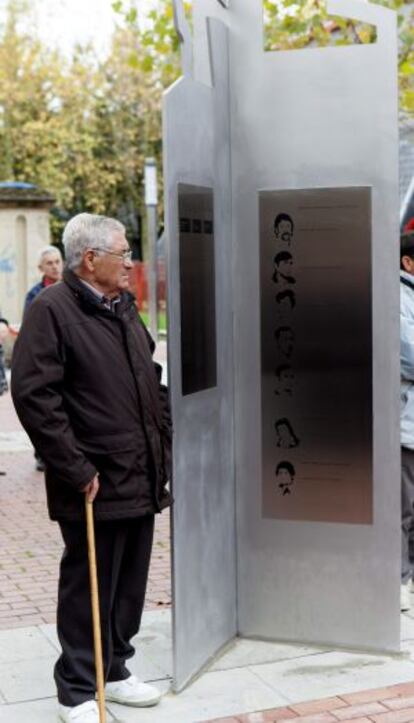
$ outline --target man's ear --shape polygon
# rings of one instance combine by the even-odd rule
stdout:
[[[403,268],[405,271],[411,274],[414,274],[414,259],[407,255],[403,255],[405,256],[402,256],[401,261]]]
[[[95,258],[95,254],[93,250],[89,249],[87,250],[86,250],[83,256],[83,264],[86,270],[90,273],[94,272],[95,268],[95,264],[94,260]]]

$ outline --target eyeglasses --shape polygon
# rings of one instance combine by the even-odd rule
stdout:
[[[107,254],[115,256],[122,259],[124,262],[128,261],[129,263],[132,259],[132,251],[130,250],[122,252],[116,252],[108,250],[102,247],[92,247],[92,250],[97,251],[101,251],[105,254]]]

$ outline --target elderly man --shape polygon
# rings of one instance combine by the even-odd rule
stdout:
[[[155,705],[160,699],[159,691],[132,676],[125,663],[135,652],[130,640],[138,632],[144,600],[153,537],[154,515],[169,504],[168,482],[171,445],[171,428],[166,388],[160,384],[161,368],[152,362],[153,343],[139,318],[132,295],[127,292],[131,257],[123,225],[111,218],[81,213],[68,222],[63,235],[66,259],[63,281],[37,297],[29,309],[16,344],[12,370],[12,394],[19,417],[46,463],[46,486],[50,518],[59,522],[65,547],[60,570],[57,624],[62,653],[55,667],[60,719],[67,722],[97,723],[98,711],[95,699],[95,681],[84,506],[84,495],[95,501],[96,539],[107,699],[131,706]]]
[[[34,285],[28,292],[25,299],[24,310],[25,315],[30,305],[41,291],[61,280],[62,276],[63,263],[60,251],[56,246],[48,245],[41,249],[38,259],[38,268],[42,276],[41,281]]]

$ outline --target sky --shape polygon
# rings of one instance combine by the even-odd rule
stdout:
[[[59,47],[65,54],[69,54],[73,46],[78,42],[83,42],[91,41],[99,54],[104,53],[109,44],[109,40],[116,16],[111,7],[112,0],[32,0],[32,4],[40,37],[51,47]],[[157,0],[139,0],[139,8],[143,14],[155,4]],[[0,15],[6,4],[8,0],[0,0]]]

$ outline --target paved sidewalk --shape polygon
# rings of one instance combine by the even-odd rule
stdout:
[[[21,427],[13,407],[11,396],[7,393],[0,397],[0,472],[7,472],[0,476],[0,629],[55,622],[58,568],[62,550],[62,544],[58,525],[49,521],[47,514],[43,474],[35,471],[33,453],[29,439]],[[170,576],[170,536],[169,511],[157,516],[154,544],[145,609],[154,609],[171,606]],[[165,362],[165,344],[160,343],[158,358],[161,362]]]
[[[178,695],[169,691],[172,668],[170,610],[144,612],[141,632],[135,642],[137,653],[129,665],[131,671],[142,679],[154,682],[164,694],[161,704],[153,709],[135,709],[108,703],[108,723],[116,719],[129,723],[263,723],[296,719],[300,723],[334,723],[351,720],[357,723],[397,723],[414,722],[414,613],[402,616],[403,653],[396,655],[380,655],[339,651],[318,647],[240,639],[234,640],[199,678]],[[54,625],[42,625],[0,632],[0,723],[57,723],[56,704],[53,676],[53,666],[59,650]]]
[[[414,683],[403,683],[403,684],[346,695],[333,697],[270,710],[243,715],[217,719],[204,723],[282,723],[289,721],[300,723],[345,723],[351,721],[355,723],[401,723],[414,721]]]

